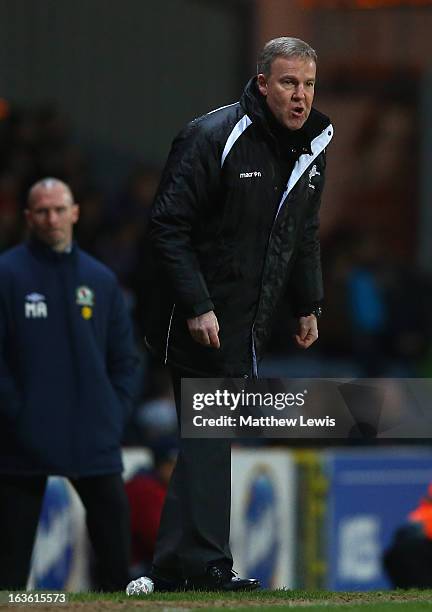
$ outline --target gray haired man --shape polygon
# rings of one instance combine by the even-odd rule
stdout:
[[[150,230],[157,268],[158,286],[152,291],[153,309],[147,328],[147,345],[171,367],[179,416],[181,377],[257,377],[259,364],[272,327],[275,310],[283,295],[287,295],[299,326],[294,340],[300,349],[307,349],[318,337],[317,321],[323,297],[318,232],[318,216],[324,181],[326,148],[334,131],[327,117],[312,107],[316,78],[316,53],[306,42],[285,36],[268,42],[258,58],[258,74],[249,81],[239,102],[217,109],[189,123],[174,140],[153,209]],[[232,569],[233,562],[229,546],[230,510],[230,444],[223,439],[183,439],[161,520],[153,570],[156,589],[199,588],[222,591],[258,588],[258,580],[235,578]]]

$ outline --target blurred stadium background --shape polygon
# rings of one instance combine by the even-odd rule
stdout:
[[[28,187],[41,176],[57,176],[70,184],[82,209],[77,234],[80,245],[108,264],[118,274],[134,319],[138,344],[142,347],[142,321],[146,295],[153,289],[148,282],[148,255],[145,234],[149,208],[172,138],[190,118],[238,99],[246,80],[254,73],[256,53],[267,39],[288,34],[307,40],[319,53],[316,106],[331,116],[336,129],[328,160],[328,180],[322,208],[322,245],[327,300],[318,345],[300,356],[290,344],[291,324],[283,306],[263,371],[266,376],[381,377],[429,377],[432,367],[432,69],[430,49],[432,3],[426,0],[116,0],[0,0],[0,252],[24,237],[22,209]],[[276,445],[235,449],[232,541],[240,572],[259,575],[267,586],[368,590],[390,586],[381,567],[381,554],[432,481],[432,452],[427,442],[373,448],[370,444],[303,446],[283,445],[279,439]],[[30,585],[49,588],[85,589],[88,584],[88,553],[80,506],[63,480],[52,479],[41,521]],[[142,391],[125,442],[127,476],[152,462],[151,452],[171,438],[175,416],[165,376],[142,350]]]

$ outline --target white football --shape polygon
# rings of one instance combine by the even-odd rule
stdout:
[[[154,585],[153,581],[149,578],[144,576],[132,581],[127,585],[126,589],[126,593],[128,596],[137,595],[148,595],[154,591]]]

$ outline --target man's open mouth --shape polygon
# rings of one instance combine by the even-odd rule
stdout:
[[[296,116],[299,117],[303,115],[304,113],[304,108],[299,106],[300,107],[295,107],[292,109],[292,113]]]

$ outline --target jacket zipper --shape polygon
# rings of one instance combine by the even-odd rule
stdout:
[[[254,331],[256,319],[256,314],[252,326],[251,330],[252,350],[252,374],[253,378],[258,379],[258,369],[256,351],[254,335]],[[272,225],[267,244],[266,248],[265,259],[266,259],[269,246],[274,228],[279,212],[281,208],[280,203],[284,196],[285,191],[280,198],[279,203]],[[274,143],[276,149],[279,157],[281,157],[281,152],[277,141],[273,134],[270,134]],[[261,298],[263,283],[263,274],[261,280],[260,295],[256,312],[258,313]],[[275,171],[272,163],[272,168],[273,180],[275,177]],[[287,183],[286,190],[288,189],[288,181]]]
[[[256,315],[255,316],[251,331],[252,345],[252,356],[253,374],[253,378],[258,378],[258,370],[256,352],[255,342],[254,335],[254,330],[256,319]],[[270,242],[277,218],[281,207],[279,207],[274,218],[273,222],[266,247],[265,260],[267,259],[267,255]],[[261,300],[264,272],[261,280],[260,295],[256,311],[256,314],[258,313]]]
[[[293,184],[289,190],[289,185],[292,172],[291,172],[286,189],[282,195],[273,223],[268,239],[265,258],[266,258],[270,242],[277,218],[282,207],[289,196],[289,191],[292,191],[294,186]],[[254,330],[256,319],[256,315],[251,330],[252,340],[252,351],[253,373],[253,378],[258,378],[256,351],[254,336]],[[324,146],[315,153],[312,153],[311,158],[298,178],[300,178],[313,161],[327,148]],[[258,313],[261,300],[263,281],[263,275],[261,281],[260,295],[256,312]],[[328,136],[332,137],[332,126],[326,128]],[[323,134],[324,129],[322,133],[318,138]]]

